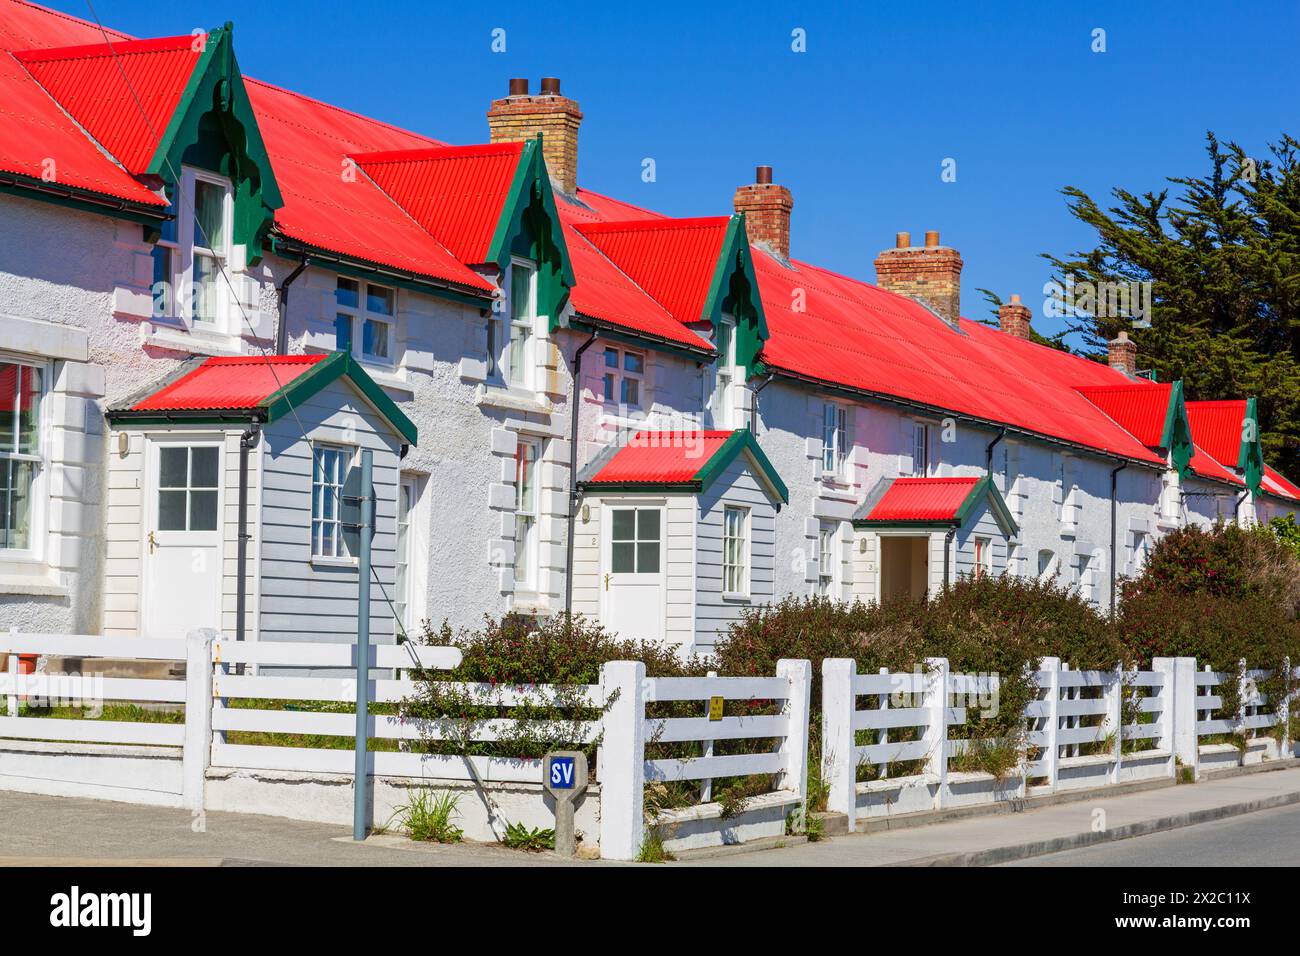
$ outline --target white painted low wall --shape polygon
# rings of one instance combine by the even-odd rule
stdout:
[[[371,777],[371,818],[373,827],[401,830],[398,808],[410,801],[413,789],[424,787],[437,793],[448,792],[460,795],[453,824],[463,829],[466,839],[488,842],[498,841],[508,823],[520,823],[530,828],[552,829],[555,825],[554,801],[539,785],[523,783],[490,783],[480,789],[467,782],[390,776]],[[209,768],[206,781],[206,806],[208,810],[270,815],[312,822],[350,826],[353,821],[353,779],[351,775],[278,770]],[[593,784],[576,804],[576,829],[584,846],[599,845],[600,786]]]
[[[0,789],[59,796],[72,796],[178,808],[182,803],[182,751],[174,747],[90,744],[64,742],[0,739]]]
[[[803,798],[796,792],[776,792],[747,799],[739,812],[724,818],[721,803],[713,802],[663,813],[649,826],[657,831],[666,850],[673,853],[691,850],[743,844],[785,835],[789,816],[802,806]]]

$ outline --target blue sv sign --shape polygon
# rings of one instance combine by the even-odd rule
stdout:
[[[575,785],[575,776],[574,757],[552,757],[549,767],[549,786],[553,789],[573,789]]]

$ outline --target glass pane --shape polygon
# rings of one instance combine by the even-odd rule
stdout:
[[[37,452],[39,439],[39,407],[41,392],[41,369],[30,366],[17,366],[20,377],[20,385],[18,399],[18,449],[20,453],[33,454]]]
[[[190,487],[213,488],[218,487],[218,465],[219,449],[215,447],[193,447],[191,451],[191,468]]]
[[[628,406],[639,406],[639,382],[634,379],[624,379],[622,382],[621,399],[622,403]]]
[[[153,263],[153,276],[151,290],[155,303],[154,315],[168,315],[171,311],[171,299],[170,290],[173,282],[172,265],[172,249],[156,243],[151,252]]]
[[[532,307],[531,302],[532,270],[524,266],[514,265],[511,270],[511,295],[510,300],[512,320],[521,321],[530,321],[532,317]]]
[[[212,324],[217,321],[219,270],[217,260],[208,256],[196,254],[193,261],[193,317],[196,322]]]
[[[224,215],[225,191],[223,187],[203,180],[195,180],[194,189],[194,228],[193,243],[196,247],[212,249],[220,253],[225,249]]]
[[[500,374],[499,366],[501,342],[500,322],[498,318],[493,317],[488,319],[488,341],[487,352],[488,376],[496,376]]]
[[[731,365],[731,350],[732,328],[728,323],[721,323],[718,328],[716,339],[716,347],[718,354],[718,362],[720,366]]]
[[[160,225],[160,239],[172,243],[176,242],[177,231],[176,230],[176,208],[174,203],[168,206],[166,212],[173,217],[163,221]]]
[[[631,573],[635,571],[634,556],[634,545],[630,542],[616,542],[611,545],[612,569],[613,573]]]
[[[659,567],[660,546],[658,542],[650,543],[637,543],[637,573],[658,573]]]
[[[643,372],[644,366],[644,357],[635,353],[625,353],[624,358],[624,370],[630,372],[639,374]]]
[[[352,346],[352,318],[346,314],[338,313],[335,321],[336,351],[351,352]]]
[[[183,446],[161,448],[159,452],[159,487],[166,488],[184,488],[187,483],[187,474],[188,448]]]
[[[510,368],[510,377],[512,382],[522,383],[526,380],[528,332],[527,328],[512,324],[511,331],[510,356],[509,360]]]
[[[336,289],[336,305],[347,308],[357,308],[359,301],[359,285],[357,281],[345,278],[338,278]]]
[[[614,383],[615,379],[612,374],[606,374],[603,378],[603,396],[605,401],[613,401],[614,397]]]
[[[30,495],[34,474],[34,465],[29,462],[5,461],[0,463],[0,548],[30,549]]]
[[[9,452],[16,451],[15,444],[14,422],[8,412],[13,406],[17,399],[21,366],[10,363],[0,363],[0,451]]]
[[[614,368],[618,368],[618,354],[617,350],[611,349],[605,349],[605,363],[606,367]]]
[[[389,357],[389,325],[385,322],[366,320],[363,326],[363,353],[366,355],[385,359]]]
[[[612,541],[626,541],[635,538],[634,524],[635,520],[635,511],[630,509],[617,509],[612,512]]]
[[[186,500],[187,496],[185,490],[160,490],[158,501],[158,518],[159,530],[186,530]]]
[[[190,498],[190,530],[199,531],[208,531],[215,530],[217,526],[217,494],[215,490],[207,491],[191,491]]]
[[[660,512],[656,509],[639,509],[637,513],[637,539],[644,541],[658,541],[660,536]]]
[[[527,582],[530,574],[529,558],[532,545],[531,539],[532,535],[533,521],[532,517],[517,517],[515,531],[515,551],[514,576],[518,582]]]
[[[371,285],[367,285],[367,311],[390,316],[394,314],[394,298],[395,294],[392,289]]]

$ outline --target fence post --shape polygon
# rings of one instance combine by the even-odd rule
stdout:
[[[1292,755],[1291,724],[1290,720],[1291,708],[1294,691],[1292,684],[1295,674],[1289,655],[1283,659],[1283,671],[1282,696],[1277,711],[1281,726],[1278,755],[1279,759],[1289,759]]]
[[[16,640],[18,632],[16,627],[10,627],[10,650],[7,656],[7,671],[9,678],[9,692],[7,696],[6,712],[8,717],[13,718],[18,717],[18,685],[20,662]]]
[[[1255,708],[1247,703],[1248,677],[1248,665],[1245,657],[1238,660],[1237,678],[1238,694],[1238,704],[1235,722],[1238,732],[1243,740],[1248,742],[1248,729],[1245,723],[1247,717]],[[1248,749],[1248,745],[1240,750],[1239,766],[1245,766]]]
[[[929,713],[929,721],[924,736],[928,749],[928,772],[936,781],[936,790],[934,798],[934,809],[942,809],[947,802],[948,750],[947,717],[948,711],[949,661],[945,658],[926,658],[927,675],[925,705]]]
[[[788,721],[786,734],[777,750],[785,756],[784,768],[778,782],[778,788],[798,793],[805,822],[807,817],[807,793],[811,663],[806,660],[781,659],[777,662],[776,675],[785,678],[789,685],[789,695],[783,708]]]
[[[188,633],[186,650],[185,719],[182,762],[183,777],[182,804],[186,809],[202,810],[204,806],[206,772],[209,766],[211,751],[212,699],[213,677],[212,644],[217,635],[214,629],[196,629]]]
[[[1112,784],[1119,783],[1122,760],[1123,724],[1124,669],[1121,661],[1114,670],[1111,685],[1105,691],[1107,710],[1104,720],[1106,731],[1115,733],[1115,739],[1112,763],[1108,781]]]
[[[1047,675],[1045,690],[1046,714],[1044,720],[1044,731],[1046,735],[1046,742],[1043,747],[1042,765],[1047,784],[1053,792],[1058,786],[1059,745],[1058,744],[1061,661],[1059,657],[1045,657],[1040,659],[1039,670]]]
[[[851,659],[828,659],[823,660],[822,753],[822,777],[828,791],[828,810],[845,815],[849,832],[855,831],[856,813],[856,767],[853,724],[856,708],[854,685],[856,674],[856,662]]]
[[[633,861],[640,853],[644,837],[645,665],[641,662],[615,661],[602,664],[600,682],[607,707],[603,722],[604,734],[602,742],[600,844],[602,858]]]
[[[1196,659],[1192,657],[1158,657],[1153,660],[1153,670],[1165,674],[1166,684],[1164,692],[1166,696],[1164,718],[1167,722],[1165,730],[1168,736],[1168,745],[1173,754],[1175,761],[1190,769],[1194,780],[1199,776],[1199,749],[1196,729],[1197,719],[1197,676]]]
[[[701,792],[700,799],[701,803],[708,803],[712,801],[712,778],[705,778],[700,782]],[[702,741],[702,756],[707,758],[714,756],[715,743],[714,738],[710,737]],[[704,704],[704,715],[709,717],[710,709],[710,702],[706,700]],[[719,675],[716,670],[709,670],[706,675],[709,678],[715,678]]]

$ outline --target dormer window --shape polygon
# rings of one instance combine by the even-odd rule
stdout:
[[[173,201],[174,219],[165,222],[153,251],[154,275],[153,295],[155,315],[178,318],[190,327],[215,332],[227,332],[226,307],[229,289],[222,272],[227,266],[231,250],[233,199],[229,180],[207,172],[185,167],[182,171],[179,202]]]
[[[488,320],[488,376],[490,381],[513,388],[531,390],[535,388],[534,349],[537,321],[537,270],[530,261],[516,259],[511,262],[506,279],[507,296],[495,306]]]
[[[709,401],[709,409],[714,428],[731,429],[743,427],[736,409],[737,390],[734,386],[738,377],[736,359],[735,321],[725,316],[717,327],[715,346],[717,354],[713,391]]]

